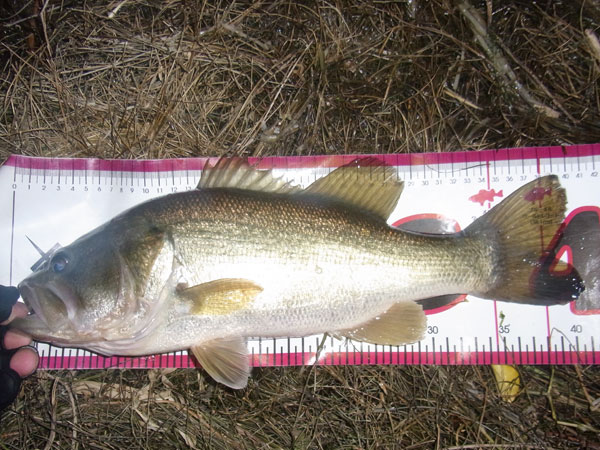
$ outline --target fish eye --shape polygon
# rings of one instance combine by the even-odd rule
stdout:
[[[58,273],[63,272],[67,266],[69,262],[67,255],[63,252],[60,252],[53,256],[50,262],[50,267],[54,273]]]

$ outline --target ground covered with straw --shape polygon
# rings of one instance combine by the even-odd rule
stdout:
[[[420,152],[600,142],[600,2],[596,0],[545,1],[440,0],[305,2],[212,2],[141,0],[88,1],[64,0],[0,1],[0,158],[16,153],[31,155],[116,158],[159,158],[232,154],[248,156]],[[247,389],[236,393],[212,382],[201,370],[133,370],[40,372],[27,381],[18,401],[3,414],[0,424],[0,448],[329,448],[600,448],[600,370],[595,367],[521,367],[524,391],[512,404],[501,400],[490,367],[317,367],[256,369]]]

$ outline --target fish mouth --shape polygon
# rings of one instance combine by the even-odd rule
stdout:
[[[21,328],[26,332],[31,332],[34,336],[38,336],[42,332],[47,334],[61,331],[65,331],[70,328],[68,321],[68,308],[64,301],[62,296],[57,293],[55,289],[31,285],[26,282],[22,282],[18,287],[22,298],[29,311],[29,315],[25,318],[12,323],[16,327],[27,324],[26,329]]]
[[[30,315],[35,315],[37,314],[39,318],[45,322],[40,304],[39,298],[36,293],[36,290],[32,288],[28,285],[24,283],[20,283],[18,287],[20,293],[24,303],[27,307]]]
[[[28,315],[23,318],[17,318],[11,322],[11,327],[19,330],[31,336],[36,340],[61,345],[80,345],[96,340],[94,336],[90,336],[80,332],[75,328],[73,319],[79,300],[75,292],[56,283],[46,283],[42,286],[24,280],[18,287],[22,298],[29,311]]]

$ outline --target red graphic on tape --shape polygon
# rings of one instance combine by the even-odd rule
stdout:
[[[525,200],[534,203],[532,202],[542,201],[546,195],[551,197],[552,193],[552,188],[535,187],[529,192],[524,195]]]
[[[501,190],[497,192],[494,189],[488,190],[481,189],[478,193],[468,198],[471,201],[480,203],[481,206],[483,206],[485,202],[491,202],[497,197],[503,197],[503,191]]]

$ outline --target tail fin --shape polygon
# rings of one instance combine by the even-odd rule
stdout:
[[[553,246],[557,241],[561,231],[566,209],[566,194],[555,175],[551,175],[539,178],[521,187],[494,208],[467,227],[464,232],[466,236],[480,237],[487,240],[493,251],[492,281],[487,291],[475,294],[479,296],[492,299],[540,305],[564,304],[576,299],[584,289],[582,280],[575,269],[554,273],[551,269],[554,258]]]

